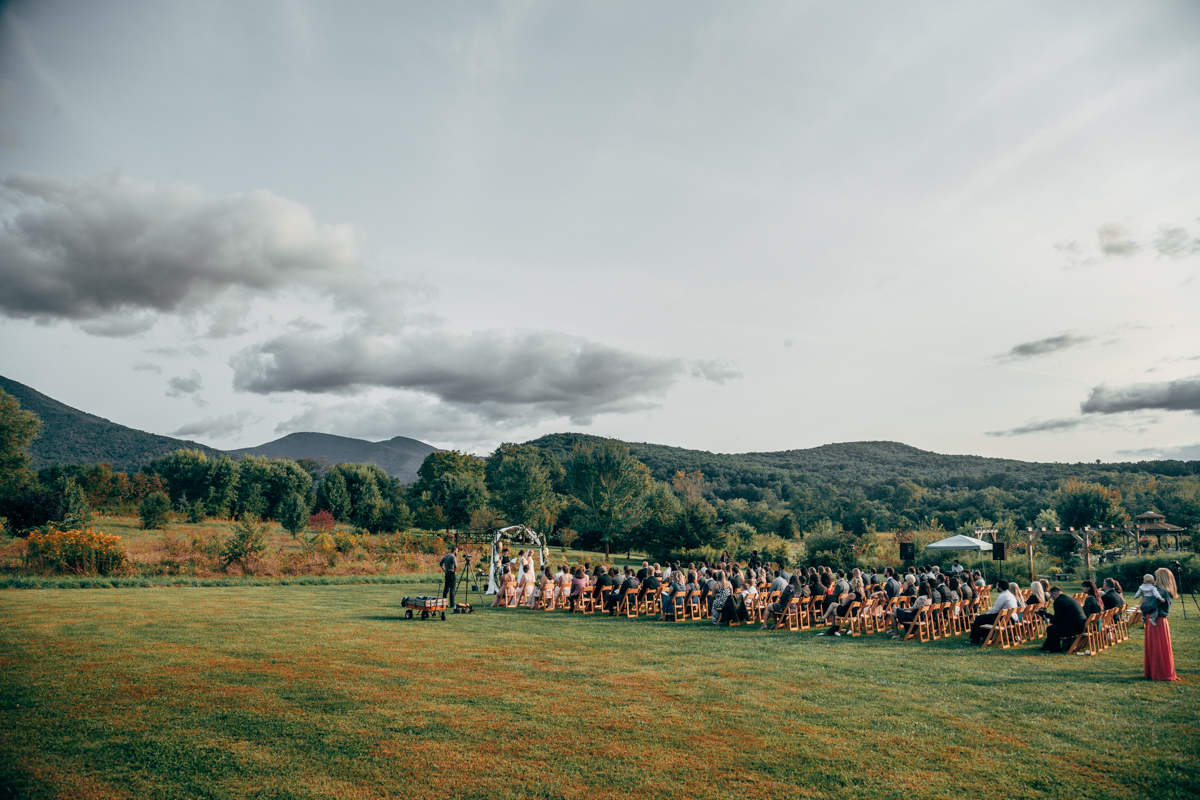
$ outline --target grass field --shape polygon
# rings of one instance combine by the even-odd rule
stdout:
[[[1030,647],[982,652],[960,640],[922,645],[891,642],[883,636],[832,639],[796,634],[525,611],[491,611],[427,621],[403,619],[398,600],[417,588],[399,585],[0,591],[0,794],[9,797],[134,797],[665,798],[669,797],[976,798],[1194,798],[1200,795],[1200,693],[1197,689],[1198,622],[1176,608],[1171,619],[1180,684],[1149,683],[1141,678],[1141,628],[1127,642],[1094,658],[1039,655]]]

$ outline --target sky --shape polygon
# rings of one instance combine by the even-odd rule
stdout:
[[[894,440],[932,451],[1060,462],[1200,457],[1200,3],[1189,2],[493,2],[37,2],[0,2],[0,373],[63,402],[122,424],[231,450],[307,430],[380,440],[402,435],[485,455],[498,444],[568,430],[719,452],[777,451],[847,441]]]

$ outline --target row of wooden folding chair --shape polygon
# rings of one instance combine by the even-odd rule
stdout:
[[[1118,622],[1118,616],[1124,609],[1112,608],[1102,612],[1090,614],[1085,624],[1085,630],[1077,636],[1067,650],[1068,654],[1076,653],[1093,656],[1112,646],[1128,639],[1127,627],[1123,621]],[[1081,651],[1080,647],[1086,644],[1086,650]]]

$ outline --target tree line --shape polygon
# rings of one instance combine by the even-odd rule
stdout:
[[[524,444],[504,443],[485,459],[456,451],[435,451],[424,460],[415,483],[406,486],[369,463],[328,465],[311,460],[211,457],[197,450],[179,450],[134,473],[116,472],[106,465],[56,466],[32,473],[22,452],[36,431],[37,419],[0,397],[0,511],[10,531],[28,530],[88,508],[125,514],[150,502],[160,515],[174,513],[195,521],[210,517],[275,519],[294,532],[303,530],[310,515],[326,512],[336,521],[373,533],[419,529],[440,531],[488,528],[521,523],[566,544],[589,549],[645,551],[660,556],[709,550],[740,552],[802,542],[809,552],[830,552],[840,560],[864,549],[880,531],[965,531],[977,526],[999,528],[1000,537],[1015,541],[1017,528],[1125,524],[1138,513],[1153,508],[1183,527],[1200,524],[1200,477],[1183,469],[1172,475],[1092,470],[1085,479],[1006,474],[951,480],[940,474],[891,477],[868,484],[829,480],[805,471],[763,467],[747,457],[729,457],[578,435],[556,435]],[[1062,549],[1074,545],[1063,536]]]

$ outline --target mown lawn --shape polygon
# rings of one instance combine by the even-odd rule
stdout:
[[[1155,684],[1141,679],[1141,634],[1096,658],[1038,655],[1033,648],[982,652],[960,640],[923,645],[894,643],[881,636],[833,639],[793,634],[551,613],[489,611],[432,621],[404,620],[398,606],[404,585],[0,591],[0,782],[7,797],[309,797],[848,798],[1194,798],[1200,796],[1200,693],[1197,689],[1198,622],[1176,610],[1172,618],[1179,684]]]

